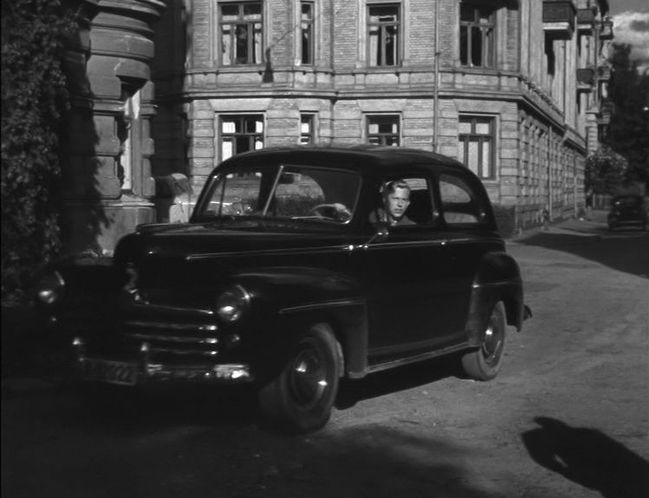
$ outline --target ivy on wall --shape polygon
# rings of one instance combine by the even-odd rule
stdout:
[[[69,105],[65,76],[62,68],[65,39],[72,34],[75,25],[70,15],[66,14],[59,0],[2,0],[2,113],[1,132],[2,174],[1,185],[2,223],[1,242],[2,302],[19,299],[29,275],[36,267],[48,261],[56,254],[60,246],[56,204],[57,184],[60,177],[60,166],[58,154],[58,132],[62,117]]]

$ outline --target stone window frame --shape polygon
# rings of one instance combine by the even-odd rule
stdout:
[[[498,177],[497,158],[498,116],[493,114],[467,113],[461,113],[458,117],[458,160],[466,167],[472,171],[483,181],[497,181]],[[467,145],[472,139],[476,139],[480,145],[478,151],[478,160],[477,171],[474,171],[468,161],[468,157],[469,151]],[[483,174],[480,166],[483,155],[483,149],[482,145],[488,137],[490,144],[488,170],[488,175]],[[485,134],[475,132],[477,121],[488,122],[490,127],[489,133]],[[470,121],[472,130],[468,133],[461,133],[460,126],[463,121]],[[460,146],[464,142],[465,144],[463,148]],[[462,157],[460,157],[462,150],[463,152]]]
[[[245,151],[238,151],[236,145],[236,141],[233,140],[233,146],[230,155],[226,156],[224,149],[225,139],[231,137],[234,139],[243,136],[248,136],[251,147],[246,150],[256,150],[264,148],[266,141],[266,132],[267,126],[265,114],[261,112],[232,113],[226,112],[216,115],[215,122],[217,129],[216,137],[217,145],[216,149],[220,163],[221,162],[232,156]],[[243,132],[224,132],[224,121],[228,119],[237,120],[256,119],[254,123],[261,122],[261,131]],[[260,138],[261,146],[257,147],[256,138]]]
[[[366,56],[367,66],[371,68],[388,68],[399,67],[403,64],[405,39],[404,32],[404,7],[401,1],[393,1],[389,2],[383,1],[372,1],[366,3],[364,16],[365,20],[365,27],[364,32],[366,39]],[[370,32],[373,26],[379,26],[379,33],[382,33],[384,28],[390,26],[397,26],[396,37],[397,48],[394,52],[395,59],[393,64],[389,64],[385,63],[386,57],[386,52],[384,48],[383,52],[383,60],[379,61],[373,65],[371,61],[375,59],[372,55],[372,48]],[[373,23],[371,20],[371,9],[376,8],[385,8],[388,7],[396,7],[397,11],[397,22],[381,22]]]
[[[262,0],[224,0],[216,2],[214,18],[216,21],[216,33],[213,33],[214,42],[211,44],[217,52],[215,59],[218,65],[225,68],[259,66],[264,65],[265,55],[265,50],[268,45],[267,32],[265,22],[268,17],[266,2]],[[259,53],[258,60],[237,63],[234,57],[235,52],[230,53],[232,60],[225,65],[223,55],[223,26],[226,24],[237,24],[237,22],[224,22],[222,18],[222,7],[228,6],[237,5],[241,11],[239,16],[243,16],[243,9],[246,4],[258,4],[260,8],[260,14],[261,18],[258,22],[261,26],[261,32],[259,38],[260,43],[258,53]],[[256,52],[254,42],[249,47],[249,52],[253,57]],[[241,24],[256,24],[257,22],[253,20],[248,21],[241,18]],[[254,38],[254,26],[252,29]],[[229,49],[233,50],[232,45]]]
[[[459,62],[462,67],[481,68],[485,68],[489,69],[496,68],[498,64],[499,40],[498,33],[499,17],[498,13],[502,6],[499,2],[477,2],[474,0],[462,0],[459,5],[458,17],[459,23],[459,34],[458,38],[459,42]],[[475,28],[479,28],[482,33],[485,27],[491,28],[491,34],[488,49],[483,42],[481,58],[482,63],[474,65],[471,60],[472,59],[470,51],[471,47],[471,29],[467,29],[468,39],[466,43],[467,48],[466,63],[462,60],[463,33],[462,32],[462,27]],[[479,9],[488,9],[492,11],[489,15],[490,21],[487,25],[476,21],[477,13]],[[472,21],[462,19],[462,7],[469,7],[474,9],[474,17]],[[484,62],[485,55],[491,60]],[[481,37],[484,42],[484,32]]]
[[[367,113],[364,117],[365,124],[364,129],[365,135],[364,139],[365,143],[384,146],[399,146],[403,143],[402,130],[402,116],[398,113]],[[375,123],[370,122],[375,119],[380,126],[379,120],[387,121],[389,117],[395,121],[391,125],[397,124],[397,132],[382,132],[378,131],[372,134],[370,126]],[[385,143],[388,137],[397,138],[397,143]],[[372,138],[378,139],[378,143],[372,143]],[[385,122],[381,124],[386,124]]]
[[[298,129],[299,134],[298,143],[301,145],[308,145],[315,144],[317,140],[317,113],[313,112],[300,112],[299,131]],[[309,130],[305,132],[303,126],[305,122],[309,124]]]
[[[297,22],[299,27],[299,34],[297,37],[297,51],[298,55],[297,59],[300,65],[307,66],[312,66],[316,64],[317,35],[318,31],[316,24],[318,18],[317,11],[317,6],[315,0],[299,1],[299,9],[297,13],[298,18]],[[308,42],[310,58],[305,61],[304,46],[304,25],[307,24],[310,32],[310,39]],[[303,19],[303,11],[306,6],[310,7],[311,15],[310,19]]]

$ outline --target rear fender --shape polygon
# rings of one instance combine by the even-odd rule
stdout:
[[[523,290],[519,267],[514,258],[504,252],[493,252],[485,255],[480,263],[472,285],[470,308],[469,316],[466,328],[470,344],[476,346],[480,344],[481,336],[487,325],[491,310],[498,301],[503,301],[506,311],[507,323],[520,331],[524,318]]]

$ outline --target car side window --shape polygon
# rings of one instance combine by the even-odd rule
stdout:
[[[434,217],[430,181],[424,177],[412,176],[405,176],[397,178],[387,178],[383,180],[377,193],[375,209],[370,214],[370,220],[371,224],[385,223],[393,227],[410,227],[432,223]]]
[[[405,182],[410,186],[410,203],[406,212],[406,216],[411,220],[417,224],[430,224],[433,220],[433,208],[430,184],[426,178],[404,178]]]
[[[442,174],[439,178],[439,185],[442,216],[445,222],[450,225],[464,225],[481,223],[483,211],[479,197],[475,194],[471,188],[461,177],[449,174]]]

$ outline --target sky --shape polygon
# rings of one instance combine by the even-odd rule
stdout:
[[[638,67],[640,72],[649,71],[649,0],[609,0],[610,13],[613,17],[614,27],[614,42],[628,44],[632,45],[631,59],[638,63]]]
[[[609,3],[610,13],[614,15],[627,11],[644,12],[649,12],[649,0],[609,0],[608,3]]]

